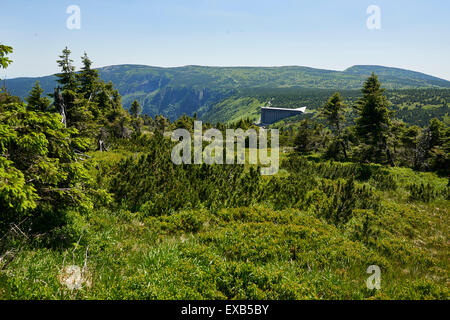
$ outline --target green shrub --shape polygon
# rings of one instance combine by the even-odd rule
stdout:
[[[414,201],[415,200],[419,201],[428,202],[435,200],[438,197],[439,193],[436,189],[435,187],[428,183],[427,184],[423,183],[419,183],[421,184],[410,184],[408,187],[410,194],[409,198]]]

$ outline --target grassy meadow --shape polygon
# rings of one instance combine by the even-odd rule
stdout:
[[[318,160],[313,157],[303,157],[292,154],[282,154],[282,168],[278,174],[257,181],[252,203],[242,207],[202,206],[161,215],[150,215],[143,210],[130,211],[124,206],[97,207],[85,217],[75,213],[70,217],[77,241],[65,247],[48,247],[39,245],[39,238],[30,241],[16,237],[15,246],[9,250],[13,260],[3,257],[0,263],[0,298],[5,299],[448,299],[449,279],[449,215],[450,205],[447,180],[432,173],[420,173],[408,168],[387,168],[376,165],[359,165]],[[99,176],[105,168],[116,173],[127,157],[136,158],[140,155],[122,150],[106,152],[91,152],[89,160],[92,170]],[[367,270],[368,265],[378,265],[381,269],[381,290],[366,288]],[[66,266],[78,266],[81,270],[81,288],[69,289],[65,282],[69,276]],[[103,186],[111,185],[112,175],[97,180]],[[344,204],[343,212],[336,209]]]

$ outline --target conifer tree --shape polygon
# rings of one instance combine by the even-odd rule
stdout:
[[[344,119],[343,111],[346,106],[342,99],[342,98],[339,92],[335,92],[328,100],[321,109],[321,117],[327,120],[330,125],[335,127],[339,132],[341,124]]]
[[[9,229],[11,224],[22,223],[21,227],[28,232],[35,232],[41,235],[63,226],[70,221],[65,219],[67,211],[75,208],[80,211],[92,209],[92,201],[88,195],[90,180],[85,167],[79,164],[79,158],[73,149],[79,149],[82,140],[73,136],[77,133],[75,128],[66,128],[56,113],[42,112],[49,104],[48,98],[41,97],[42,89],[37,82],[27,99],[28,106],[18,101],[0,101],[0,124],[1,129],[0,142],[0,234],[4,234]],[[70,234],[64,237],[70,241]]]
[[[75,91],[76,87],[76,83],[75,68],[73,65],[73,61],[70,57],[71,52],[66,46],[65,48],[60,56],[60,60],[57,60],[57,64],[61,69],[61,73],[55,75],[58,77],[57,82],[61,85],[63,90],[67,90],[67,89]]]
[[[0,45],[0,67],[5,69],[9,66],[8,65],[12,63],[12,59],[11,61],[7,56],[9,54],[13,52],[13,48],[9,46],[4,45]]]
[[[79,87],[78,77],[75,72],[75,68],[72,63],[74,62],[70,57],[71,51],[66,47],[60,56],[60,60],[57,60],[57,64],[61,69],[61,73],[55,75],[58,77],[57,81],[60,85],[60,87],[56,88],[54,95],[55,107],[66,120],[67,126],[77,128],[81,134],[85,131],[93,117],[93,116],[83,92],[80,92]]]
[[[39,82],[37,81],[36,81],[34,86],[31,91],[28,97],[24,99],[28,102],[28,104],[27,108],[30,110],[37,111],[46,111],[46,110],[49,106],[51,102],[50,101],[46,96],[42,97],[42,95],[44,91],[40,86]]]
[[[310,152],[312,149],[311,145],[312,137],[312,131],[309,127],[309,123],[307,119],[300,121],[300,126],[299,126],[297,134],[295,138],[295,148],[297,152],[304,153]]]
[[[450,171],[450,129],[444,123],[434,117],[427,127],[423,129],[422,133],[418,140],[415,152],[414,164],[417,169],[427,170],[431,169],[440,171],[447,175]]]
[[[140,114],[142,112],[142,108],[137,100],[134,100],[130,108],[130,113],[133,117],[137,118]]]
[[[8,65],[12,63],[12,60],[9,59],[7,55],[13,52],[13,48],[9,46],[4,45],[0,45],[0,68],[6,69],[8,66]],[[4,88],[0,88],[0,92],[2,92],[2,89]]]
[[[344,112],[346,105],[342,100],[342,98],[339,92],[337,92],[332,95],[320,110],[320,116],[326,120],[330,126],[335,128],[335,144],[340,145],[344,154],[345,158],[347,158],[347,154],[345,142],[341,138],[341,131],[342,123],[345,119]]]
[[[391,113],[388,109],[390,104],[385,95],[377,76],[373,73],[364,83],[362,89],[363,97],[358,100],[355,107],[359,115],[356,121],[356,132],[361,141],[365,146],[363,153],[364,160],[381,162],[384,154],[385,154],[388,162],[392,165],[394,165],[387,140],[390,129],[391,123],[390,119]]]
[[[97,70],[91,68],[93,62],[89,58],[85,52],[81,59],[83,65],[79,74],[78,75],[78,79],[80,83],[80,90],[83,94],[85,98],[91,100],[98,84],[99,79],[99,75]]]

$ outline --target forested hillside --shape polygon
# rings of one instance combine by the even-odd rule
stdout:
[[[211,122],[219,121],[231,123],[239,120],[248,118],[254,121],[258,121],[260,117],[260,107],[269,104],[273,107],[288,108],[296,108],[306,106],[310,116],[317,115],[317,111],[336,90],[326,89],[280,88],[253,88],[249,89],[243,89],[238,92],[214,105],[200,117],[204,120]],[[396,117],[409,124],[417,125],[422,127],[428,124],[431,119],[436,118],[442,121],[449,116],[450,89],[404,89],[400,90],[387,90],[386,95],[391,104],[390,108],[395,112]],[[355,104],[360,94],[360,90],[339,90],[342,94],[343,98],[348,106],[348,117],[351,118],[355,116],[352,112],[351,106]]]
[[[233,97],[236,106],[247,105],[249,111],[270,96],[273,105],[296,105],[298,96],[318,106],[310,117],[274,124],[280,131],[280,170],[274,175],[262,176],[259,170],[265,163],[221,164],[175,164],[170,155],[178,142],[170,139],[171,131],[182,128],[192,135],[197,117],[184,115],[172,120],[162,115],[142,115],[142,105],[137,98],[125,109],[118,88],[102,79],[86,53],[81,58],[83,69],[75,73],[71,51],[65,47],[56,63],[60,69],[50,100],[38,81],[23,99],[3,89],[0,95],[0,299],[449,299],[449,294],[450,132],[448,118],[425,121],[421,127],[403,122],[394,111],[393,103],[407,111],[423,101],[423,109],[446,102],[448,91],[439,89],[388,92],[373,72],[360,85],[360,91],[297,91],[289,89],[270,91],[250,90]],[[222,135],[227,129],[264,130],[243,116],[231,112],[235,122],[202,122],[202,130],[215,127]],[[374,265],[381,269],[381,288],[367,287],[367,268]],[[0,45],[0,67],[5,68],[12,62],[8,57],[14,48]],[[276,153],[277,149],[272,143],[268,151]],[[220,110],[227,110],[227,104],[222,102]]]
[[[153,116],[161,114],[173,120],[184,114],[192,116],[196,112],[200,117],[226,98],[238,93],[243,89],[252,88],[261,88],[270,89],[295,87],[299,88],[345,90],[360,88],[363,82],[372,72],[377,72],[386,89],[450,88],[450,81],[407,70],[377,66],[354,66],[342,72],[295,66],[279,67],[217,67],[189,66],[173,68],[165,68],[137,65],[119,65],[98,68],[99,76],[107,83],[111,81],[122,97],[125,108],[128,108],[135,99],[142,105],[144,113]],[[45,93],[52,93],[56,79],[55,75],[38,78],[23,78],[11,79],[7,81],[7,86],[11,93],[24,98],[38,79]],[[211,111],[204,118],[212,121]],[[220,116],[217,120],[224,121],[230,121]],[[311,105],[313,109],[319,105]]]

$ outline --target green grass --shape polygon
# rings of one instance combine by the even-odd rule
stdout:
[[[407,168],[388,168],[387,173],[395,182],[395,187],[386,187],[389,181],[378,175],[356,182],[359,186],[366,185],[381,199],[379,209],[354,209],[348,222],[336,225],[318,214],[319,202],[329,200],[318,197],[314,206],[275,210],[270,201],[249,207],[234,208],[182,210],[171,215],[151,216],[118,208],[99,208],[76,223],[80,236],[68,248],[52,249],[26,242],[16,246],[13,252],[14,258],[10,263],[0,262],[0,299],[448,299],[449,217],[450,204],[442,191],[429,202],[411,199],[408,186],[413,183],[427,183],[437,190],[444,190],[447,180],[430,173],[419,173]],[[85,266],[81,290],[70,290],[61,282],[65,275],[64,268],[70,265]],[[381,267],[381,291],[366,289],[367,267],[374,264]],[[93,162],[112,166],[128,154],[120,152],[91,153]],[[318,179],[327,172],[312,161],[307,169]],[[299,173],[283,167],[277,177],[282,179]],[[262,183],[271,183],[271,177],[266,177]],[[351,168],[351,164],[334,164]],[[375,173],[379,166],[371,166]],[[319,196],[317,191],[309,196]]]
[[[211,108],[202,116],[202,120],[209,122],[216,122],[218,121],[226,123],[234,123],[242,119],[246,119],[248,118],[254,121],[260,120],[260,108],[265,102],[252,97],[239,97],[233,96],[222,101],[216,104]]]
[[[346,233],[307,213],[296,210],[274,211],[264,207],[225,209],[213,213],[203,210],[180,212],[170,216],[146,218],[124,212],[98,211],[89,223],[89,235],[82,245],[76,248],[72,257],[73,247],[63,251],[24,249],[1,276],[2,298],[25,299],[229,299],[353,299],[376,298],[447,298],[446,279],[449,270],[436,251],[444,239],[435,239],[435,233],[428,229],[428,235],[420,239],[420,247],[408,234],[413,227],[418,234],[431,226],[443,231],[430,216],[438,214],[415,211],[408,211],[399,206],[394,208],[396,213],[383,218],[385,235],[376,247],[369,247],[358,241],[352,241]],[[59,283],[65,255],[68,263],[83,266],[87,248],[86,282],[81,290],[70,291]],[[378,264],[382,270],[382,289],[378,292],[365,288],[366,268],[372,264]],[[418,213],[424,214],[424,222],[414,217]]]

